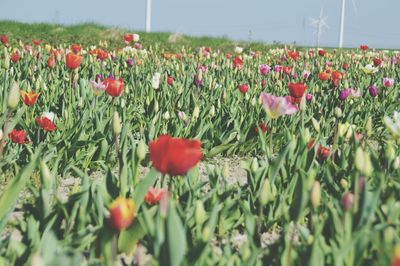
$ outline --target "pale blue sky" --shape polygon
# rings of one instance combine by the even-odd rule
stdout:
[[[289,43],[295,41],[299,44],[314,45],[316,41],[314,30],[310,25],[310,18],[317,18],[323,6],[329,27],[321,37],[321,46],[336,46],[338,42],[339,16],[341,0],[200,0],[153,0],[153,14],[152,27],[153,31],[164,31],[179,32],[192,35],[226,36],[233,39],[242,40],[248,40],[251,32],[251,39],[271,42],[275,40],[285,43]],[[27,22],[56,22],[66,24],[71,24],[83,22],[94,22],[106,25],[126,27],[132,29],[143,30],[145,23],[145,0],[115,0],[109,1],[97,0],[0,0],[0,19],[9,19]],[[344,46],[351,47],[357,47],[361,44],[366,44],[371,47],[388,48],[400,48],[400,28],[399,24],[400,6],[400,0],[354,0],[357,7],[357,13],[354,8],[351,0],[347,0]]]

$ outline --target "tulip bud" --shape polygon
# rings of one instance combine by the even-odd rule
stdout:
[[[4,50],[4,67],[7,71],[10,67],[10,57],[7,49],[5,47]]]
[[[388,227],[387,227],[384,232],[384,239],[386,243],[392,243],[393,240],[396,233],[392,226]]]
[[[306,97],[303,95],[301,99],[299,108],[301,112],[304,112],[306,109]]]
[[[165,121],[166,120],[169,120],[170,118],[170,116],[169,111],[166,111],[163,116],[164,116]]]
[[[200,110],[198,106],[195,106],[192,117],[195,119],[197,119],[199,116]]]
[[[340,118],[342,116],[342,112],[341,108],[337,107],[335,107],[335,114],[336,118]]]
[[[119,115],[118,116],[118,112],[115,111],[113,115],[112,123],[113,131],[114,135],[117,136],[121,133],[122,129],[122,127]]]
[[[202,240],[205,242],[207,242],[209,239],[211,232],[209,226],[205,226],[202,232]]]
[[[309,129],[307,127],[306,130],[304,132],[304,140],[307,144],[309,142],[311,138],[311,134]]]
[[[209,114],[211,117],[215,116],[215,108],[213,104],[209,112]]]
[[[204,208],[203,202],[201,200],[197,200],[195,204],[195,217],[196,225],[198,226],[202,226],[202,224],[206,221],[207,217],[207,214]]]
[[[371,136],[372,134],[372,118],[370,117],[369,116],[365,126],[366,134],[367,136]]]
[[[266,178],[262,184],[259,197],[260,202],[261,206],[265,206],[267,203],[273,199],[272,191],[270,183],[268,178]]]
[[[394,161],[393,164],[393,168],[396,170],[400,168],[400,156],[397,156]]]
[[[314,128],[317,132],[320,132],[320,125],[318,121],[312,117],[311,122],[312,120],[312,124]]]
[[[134,211],[135,205],[132,199],[127,199],[123,197],[119,197],[111,203],[109,208],[110,214],[110,219],[109,219],[111,227],[117,230],[121,230],[127,228],[133,222],[134,216]]]
[[[142,141],[141,140],[138,144],[137,148],[136,149],[136,155],[139,161],[141,161],[145,158],[146,154],[146,144]]]
[[[159,110],[159,105],[157,100],[155,100],[154,107],[154,111],[157,113]]]
[[[52,185],[53,178],[51,173],[47,165],[44,161],[41,161],[40,163],[40,167],[41,181],[44,189],[49,189],[51,188],[53,184]]]
[[[10,92],[8,96],[8,109],[9,107],[12,111],[13,110],[17,107],[19,100],[20,95],[19,88],[17,82],[13,81],[11,87]]]
[[[347,180],[342,178],[340,181],[340,183],[343,189],[347,189],[348,187],[348,181]]]
[[[386,145],[385,150],[385,154],[386,158],[390,161],[394,159],[396,154],[395,155],[395,150],[392,143],[390,142],[389,141]]]
[[[315,181],[312,186],[311,193],[311,203],[313,207],[313,208],[317,208],[319,206],[321,197],[320,183],[317,181]]]
[[[252,162],[250,167],[253,174],[258,170],[259,166],[257,158],[253,158]]]
[[[367,176],[369,176],[371,175],[373,170],[372,165],[368,152],[364,151],[361,147],[358,147],[356,151],[355,160],[355,164],[357,169],[363,174]]]
[[[351,192],[347,192],[343,195],[342,200],[342,205],[345,211],[347,211],[351,209],[353,205],[354,200],[354,196]]]

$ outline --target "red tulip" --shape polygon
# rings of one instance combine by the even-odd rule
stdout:
[[[56,130],[57,128],[56,126],[49,118],[45,117],[40,117],[42,118],[37,117],[36,119],[36,123],[43,129],[48,132],[51,132]]]
[[[300,102],[301,98],[304,94],[307,88],[308,87],[304,84],[300,82],[298,83],[293,83],[291,82],[288,84],[290,96],[296,98],[296,101]]]
[[[132,199],[127,199],[123,197],[119,197],[111,203],[109,209],[110,213],[110,217],[109,219],[111,227],[117,230],[121,230],[126,228],[130,226],[132,223],[134,219],[135,210],[135,205]]]
[[[128,44],[134,40],[134,38],[133,34],[129,33],[125,33],[123,37],[125,43]]]
[[[154,167],[163,174],[168,174],[172,176],[180,175],[184,175],[202,159],[203,155],[201,149],[201,142],[197,140],[192,140],[180,138],[173,138],[168,135],[160,135],[157,140],[150,142],[150,158]]]
[[[345,70],[349,69],[348,68],[348,64],[347,63],[343,63],[342,68]]]
[[[342,80],[344,76],[344,74],[342,72],[338,71],[333,71],[331,75],[332,75],[332,80],[334,85],[337,86],[338,86],[338,85],[341,79]]]
[[[354,201],[354,196],[351,192],[347,192],[343,195],[342,200],[342,202],[343,208],[347,211],[351,209],[353,205]]]
[[[41,43],[41,41],[36,39],[33,39],[32,42],[37,46],[39,46]]]
[[[299,52],[297,51],[289,51],[288,53],[289,57],[295,61],[297,61],[299,58]]]
[[[53,56],[49,56],[48,61],[47,59],[47,64],[50,69],[54,68],[55,64],[55,60]]]
[[[68,53],[66,56],[66,65],[69,69],[73,70],[79,67],[82,62],[82,56],[74,54],[75,53]]]
[[[242,69],[243,67],[243,62],[241,58],[239,57],[235,57],[233,61],[234,67],[238,69]]]
[[[16,52],[11,55],[11,60],[12,62],[17,63],[19,61],[20,57],[18,52]]]
[[[264,78],[262,81],[262,87],[265,87],[267,84],[267,82]]]
[[[364,51],[366,51],[370,48],[366,45],[360,45],[360,49]]]
[[[290,74],[292,70],[293,69],[289,66],[282,66],[282,71],[286,74]]]
[[[239,91],[242,93],[247,93],[249,88],[250,87],[246,84],[242,84],[238,86]]]
[[[97,49],[96,53],[97,55],[97,59],[104,60],[108,58],[108,53],[105,51],[101,49]]]
[[[313,138],[312,137],[306,146],[307,150],[309,150],[313,147],[315,143],[315,139]]]
[[[174,84],[174,78],[172,76],[168,76],[167,79],[167,84],[171,86]]]
[[[103,80],[103,83],[106,87],[106,93],[113,97],[117,97],[121,95],[123,91],[124,86],[124,82],[122,78],[120,78],[117,80],[115,80],[115,79],[110,77]]]
[[[1,35],[0,38],[0,40],[5,47],[9,47],[8,38],[8,36],[6,35]]]
[[[257,134],[259,130],[259,128],[261,129],[263,133],[266,133],[267,132],[269,128],[268,127],[265,123],[261,122],[258,124],[258,127],[255,127],[255,130]]]
[[[382,61],[382,60],[378,58],[374,58],[373,61],[375,67],[376,65],[376,67],[381,65]]]
[[[322,146],[323,145],[319,145],[317,151],[317,155],[319,160],[322,161],[326,160],[330,155],[330,149]]]
[[[318,50],[319,57],[320,56],[324,57],[323,56],[325,55],[326,51],[322,49]]]
[[[76,44],[72,44],[71,47],[71,51],[72,49],[73,53],[77,54],[81,52],[81,48],[82,49],[80,45]]]
[[[162,198],[162,197],[166,195],[167,191],[166,189],[158,189],[151,187],[146,194],[144,198],[144,200],[147,204],[152,205],[153,205],[159,202]]]
[[[328,73],[324,72],[320,72],[318,75],[319,80],[324,81],[328,80],[330,77],[330,75]]]
[[[22,90],[20,90],[20,93],[22,97],[22,101],[23,101],[25,105],[30,106],[34,105],[36,102],[40,94],[41,93],[36,93],[32,91],[28,92],[26,92]]]
[[[9,137],[13,143],[22,144],[26,143],[26,134],[24,130],[19,130],[13,129],[11,133],[9,133]]]

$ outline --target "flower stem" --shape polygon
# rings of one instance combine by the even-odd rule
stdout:
[[[9,122],[11,117],[11,113],[9,110],[6,117],[6,120],[4,126],[3,135],[1,140],[0,141],[0,158],[2,158],[5,142],[8,136],[8,130]]]

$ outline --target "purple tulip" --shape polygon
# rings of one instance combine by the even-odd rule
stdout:
[[[103,79],[101,74],[96,74],[95,79],[96,82],[102,81]]]
[[[281,72],[282,70],[282,66],[280,65],[275,65],[274,67],[274,71],[277,72]]]
[[[261,64],[259,68],[260,74],[265,76],[269,73],[271,68],[270,67],[270,66],[266,64]]]
[[[343,101],[345,101],[347,99],[350,94],[350,90],[349,89],[345,89],[341,91],[339,95],[339,98]]]
[[[311,101],[313,97],[313,95],[308,93],[307,95],[306,93],[306,99],[307,101]]]
[[[379,92],[378,88],[374,85],[371,85],[368,89],[370,94],[372,97],[376,97],[379,93]]]
[[[127,65],[130,67],[132,67],[134,63],[133,59],[130,58],[126,60]]]

